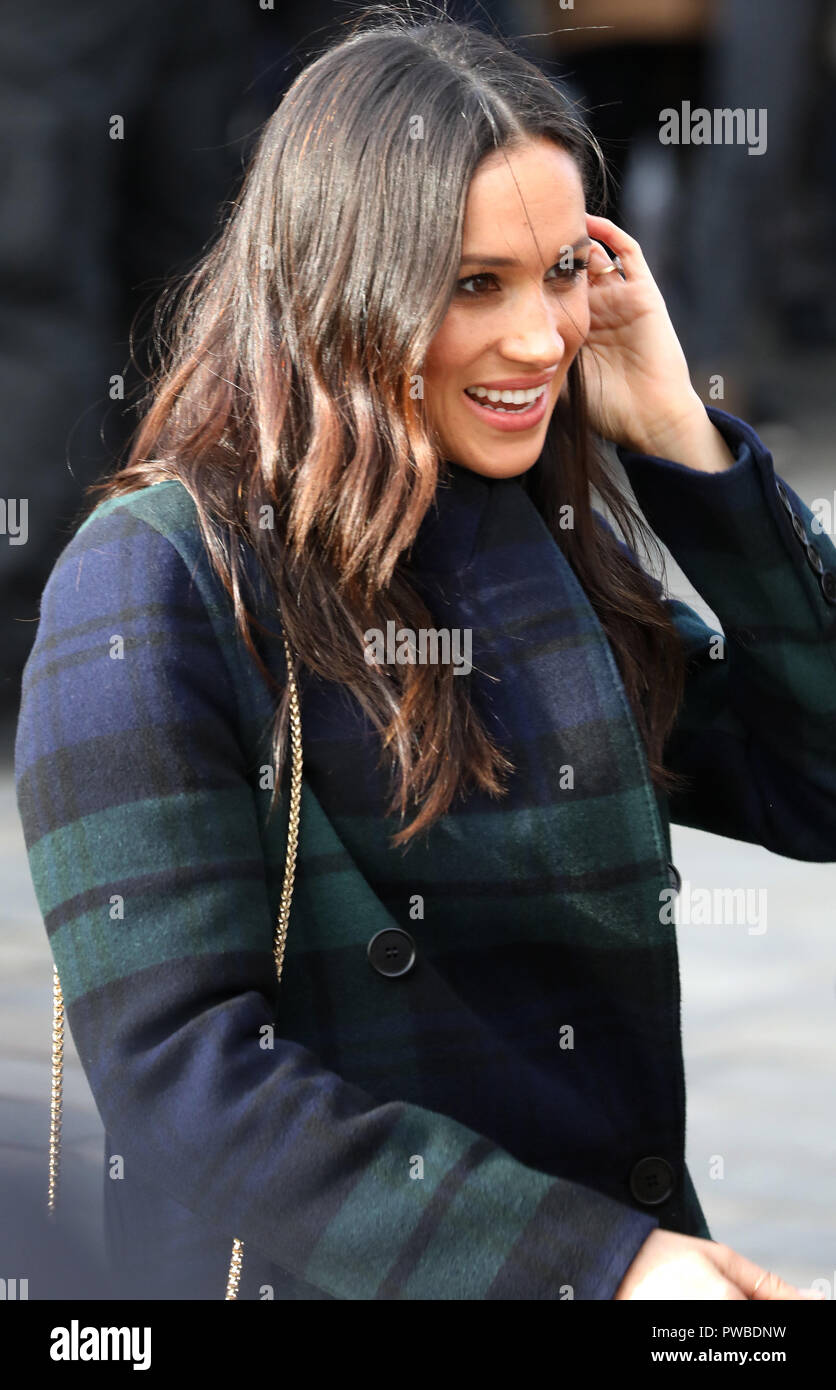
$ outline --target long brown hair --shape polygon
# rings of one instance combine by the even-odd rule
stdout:
[[[607,179],[602,153],[580,114],[560,86],[499,38],[411,4],[408,13],[378,5],[300,73],[263,129],[236,199],[211,248],[185,282],[171,282],[155,311],[151,346],[159,359],[125,463],[86,490],[96,502],[166,479],[179,479],[195,501],[203,542],[232,603],[242,639],[272,688],[281,692],[271,736],[279,787],[286,737],[287,690],[270,675],[255,644],[240,545],[249,544],[270,583],[285,632],[300,666],[347,687],[378,729],[391,772],[391,814],[415,813],[391,843],[405,845],[473,786],[500,796],[512,764],[491,739],[452,664],[369,665],[362,634],[391,620],[413,630],[435,626],[406,573],[409,548],[433,499],[442,466],[413,383],[452,297],[458,271],[465,203],[470,179],[484,155],[541,135],[551,139],[576,160],[590,207],[598,178]],[[593,517],[591,490],[595,488],[631,546],[659,544],[611,477],[590,436],[581,372],[576,358],[526,487],[591,600],[611,645],[645,746],[653,781],[669,790],[680,781],[663,767],[662,754],[683,691],[683,656],[675,629],[647,578]],[[574,529],[558,526],[559,507],[573,507]]]

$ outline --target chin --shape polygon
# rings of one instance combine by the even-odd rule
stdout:
[[[449,461],[480,475],[491,478],[510,478],[524,474],[532,468],[541,454],[544,441],[540,441],[536,447],[529,446],[524,452],[520,450],[515,454],[513,450],[508,450],[504,455],[499,450],[492,458],[487,452],[483,455],[475,456],[458,451],[449,452],[442,455]]]
[[[522,475],[530,470],[536,461],[536,457],[524,462],[515,464],[510,462],[496,463],[482,461],[470,463],[466,462],[461,465],[474,472],[489,478],[510,478]]]

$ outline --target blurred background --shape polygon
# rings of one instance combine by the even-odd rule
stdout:
[[[29,1278],[29,1298],[49,1296],[67,1273],[75,1296],[119,1295],[100,1273],[103,1130],[70,1038],[65,1055],[63,1234],[40,1224],[47,1169],[51,958],[32,886],[14,796],[12,754],[21,672],[36,631],[40,595],[52,565],[76,527],[85,486],[114,464],[128,440],[144,366],[143,333],[166,278],[189,269],[214,236],[259,130],[298,71],[363,6],[312,0],[300,7],[258,0],[45,0],[35,7],[8,0],[0,8],[0,415],[5,532],[0,533],[0,1168],[0,1279]],[[613,178],[607,215],[639,240],[669,307],[699,395],[751,423],[774,453],[776,470],[810,506],[822,498],[836,514],[836,0],[482,0],[482,4],[446,0],[447,13],[507,34],[571,90],[603,146]],[[673,827],[674,860],[692,887],[768,888],[768,929],[679,925],[688,1105],[687,1159],[714,1237],[800,1285],[836,1278],[836,866],[789,860],[748,845]],[[661,143],[660,112],[689,107],[760,112],[761,152],[738,143]],[[718,624],[670,559],[671,590]],[[14,508],[27,499],[26,526]]]

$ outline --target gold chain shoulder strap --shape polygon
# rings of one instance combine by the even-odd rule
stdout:
[[[298,843],[302,777],[302,748],[300,707],[290,648],[285,636],[284,640],[290,695],[289,715],[292,757],[288,832],[283,882],[275,934],[274,956],[278,981],[281,979],[295,872]],[[47,1208],[49,1217],[55,1217],[60,1164],[63,1079],[64,1004],[58,972],[53,963],[52,1074],[50,1112],[49,1171]],[[225,1299],[237,1300],[243,1261],[243,1241],[235,1238],[233,1242]]]

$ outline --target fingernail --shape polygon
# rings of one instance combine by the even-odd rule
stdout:
[[[818,1289],[807,1288],[798,1290],[800,1297],[806,1299],[813,1299],[824,1300],[826,1296],[824,1292]]]

